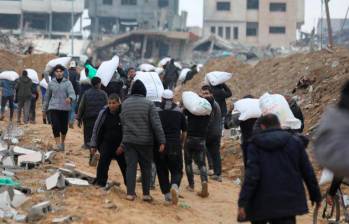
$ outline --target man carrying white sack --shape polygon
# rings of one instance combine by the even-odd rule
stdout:
[[[188,135],[185,146],[185,169],[189,184],[186,190],[194,191],[194,176],[192,164],[193,160],[199,168],[202,188],[198,195],[204,198],[209,196],[208,187],[208,176],[205,161],[206,141],[206,137],[208,133],[208,128],[210,120],[210,115],[199,116],[193,114],[188,110],[186,108],[184,112],[187,117],[187,121],[188,127],[187,135]]]

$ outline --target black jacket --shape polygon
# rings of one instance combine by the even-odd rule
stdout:
[[[80,91],[80,84],[79,82],[80,76],[75,68],[71,68],[68,70],[69,74],[69,80],[72,84],[76,95],[79,95]]]
[[[213,103],[210,102],[212,107],[212,111],[210,116],[210,120],[208,128],[208,132],[207,139],[215,138],[222,135],[222,116],[221,112],[220,107],[216,101],[213,101]]]
[[[218,104],[220,105],[222,116],[226,116],[227,114],[227,108],[226,99],[232,96],[232,93],[228,86],[224,83],[216,86],[212,86],[213,95]]]
[[[248,148],[248,158],[244,182],[240,193],[239,206],[246,209],[248,220],[255,221],[301,215],[308,212],[306,196],[303,181],[304,181],[308,189],[311,201],[316,202],[321,202],[321,196],[317,180],[307,154],[303,143],[297,136],[280,129],[273,129],[261,132],[252,138]]]
[[[296,118],[300,120],[302,124],[300,129],[298,130],[297,131],[302,133],[304,129],[304,117],[301,109],[295,100],[292,100],[290,104],[289,105],[292,112],[295,117]]]
[[[78,120],[96,118],[103,107],[106,106],[107,102],[107,96],[105,92],[101,90],[94,88],[90,88],[92,89],[87,90],[82,97],[79,107],[78,114]]]

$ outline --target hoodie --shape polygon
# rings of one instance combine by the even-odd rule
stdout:
[[[27,76],[22,75],[18,80],[18,81],[16,86],[17,98],[19,101],[24,100],[30,100],[32,96],[32,83],[31,79]]]
[[[248,157],[245,174],[245,180],[242,186],[238,203],[240,207],[245,208],[249,221],[257,221],[302,215],[308,212],[306,196],[303,181],[305,182],[310,196],[310,200],[314,202],[321,202],[321,195],[316,177],[314,171],[302,142],[297,136],[284,130],[278,129],[265,130],[256,135],[252,138],[247,150]]]

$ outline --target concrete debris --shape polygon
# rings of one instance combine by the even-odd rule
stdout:
[[[15,190],[14,189],[14,194],[11,204],[14,208],[18,208],[24,203],[28,200],[28,199],[25,194],[24,195],[21,191]]]
[[[76,178],[65,178],[65,179],[70,185],[81,186],[89,186],[89,185],[88,181]]]
[[[66,217],[54,218],[52,221],[52,223],[55,224],[65,224],[69,223],[73,221],[73,218],[70,216],[64,216]]]
[[[46,179],[45,183],[46,185],[46,189],[49,190],[54,189],[52,188],[57,188],[61,189],[65,187],[65,181],[64,177],[60,172],[56,172],[55,174]]]
[[[13,147],[12,149],[15,155],[26,155],[31,154],[37,152],[33,150],[32,150],[17,146]]]
[[[14,160],[12,156],[8,156],[4,158],[3,158],[1,162],[2,162],[3,167],[10,168],[16,167],[16,165]]]
[[[79,170],[75,170],[76,179],[77,178],[81,178],[79,179],[87,180],[89,182],[93,182],[95,180],[95,176],[89,173]]]
[[[10,193],[7,191],[3,191],[5,192],[0,193],[0,210],[7,211],[11,211],[12,209],[11,204],[11,200]]]
[[[31,207],[31,208],[28,215],[28,221],[30,222],[34,222],[39,220],[43,217],[48,213],[52,211],[52,207],[50,201],[44,201],[46,202],[42,202]]]
[[[42,162],[43,160],[43,154],[40,152],[35,152],[33,153],[19,156],[18,159],[18,166],[29,165],[36,165]]]
[[[241,179],[240,178],[236,178],[233,182],[233,184],[238,185],[242,184],[241,183]]]
[[[14,219],[16,222],[24,222],[22,223],[27,222],[27,216],[25,215],[21,215],[19,214],[15,216]]]
[[[64,168],[70,170],[74,172],[76,168],[75,164],[71,163],[65,163],[64,166]]]
[[[15,173],[11,171],[7,170],[3,170],[2,173],[4,175],[10,177],[14,177],[15,175]]]
[[[49,162],[52,163],[57,153],[54,151],[50,151],[46,152],[44,156],[46,162],[47,161]]]
[[[70,169],[59,168],[59,170],[58,168],[59,172],[60,172],[65,176],[72,177],[76,176],[75,175],[74,171],[68,170]]]
[[[118,208],[117,205],[112,202],[108,201],[110,202],[105,203],[103,206],[103,208],[108,209],[117,209]]]

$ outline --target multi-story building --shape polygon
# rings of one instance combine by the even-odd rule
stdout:
[[[175,30],[179,31],[185,29],[187,13],[182,13],[182,16],[178,16],[179,0],[87,0],[86,3],[89,10],[89,15],[91,19],[91,27],[92,35],[95,39],[101,35],[99,34],[118,34],[137,29],[148,30],[168,30],[172,31]]]
[[[29,33],[36,33],[45,35],[50,37],[59,36],[65,36],[71,32],[72,27],[81,15],[84,9],[84,0],[0,0],[0,30],[10,30],[14,33],[20,34]],[[79,32],[74,35],[81,35]]]
[[[208,36],[211,34],[215,34],[229,41],[238,41],[244,44],[248,44],[256,46],[263,46],[270,45],[274,47],[287,46],[292,42],[296,40],[297,35],[297,31],[304,23],[304,0],[204,0],[204,36]]]

